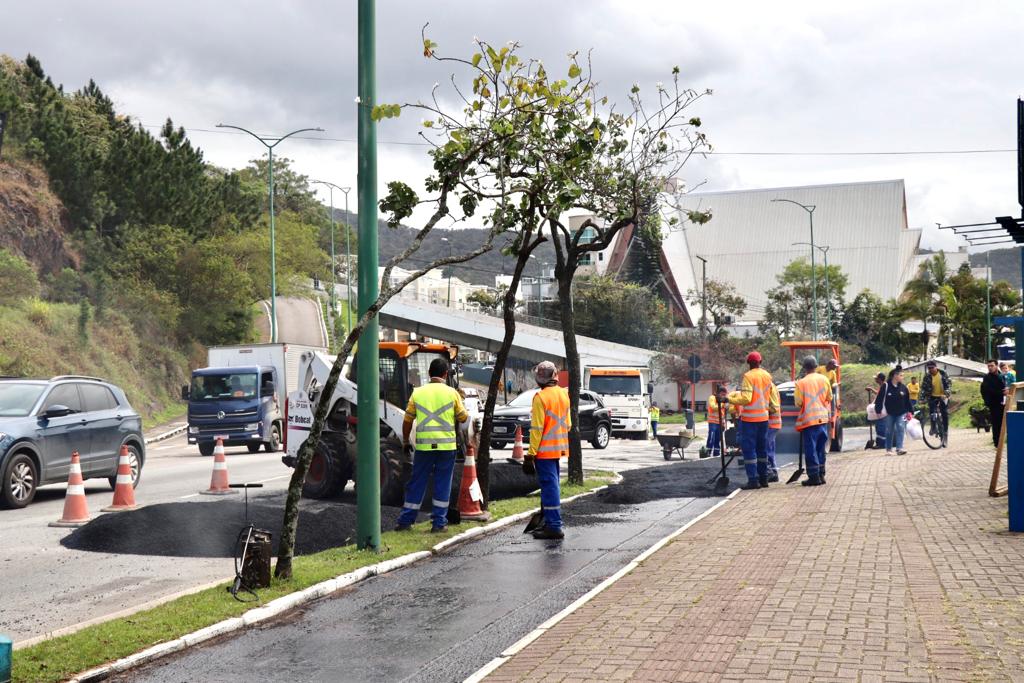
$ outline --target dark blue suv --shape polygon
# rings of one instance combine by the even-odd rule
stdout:
[[[123,444],[128,448],[134,486],[138,484],[144,460],[144,440],[141,430],[141,418],[131,406],[121,388],[99,379],[79,376],[59,376],[48,380],[0,379],[0,507],[22,508],[31,502],[39,486],[67,481],[72,451],[79,451],[83,478],[106,478],[114,487],[120,449]]]

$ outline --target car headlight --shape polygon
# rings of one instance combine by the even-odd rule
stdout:
[[[190,426],[188,429],[188,433],[191,434],[198,434],[200,429],[196,426]]]
[[[248,431],[259,431],[261,425],[258,423],[253,423],[245,425],[245,430]]]

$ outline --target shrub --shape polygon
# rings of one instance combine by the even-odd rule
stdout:
[[[39,295],[39,281],[31,265],[23,258],[4,249],[0,249],[0,305],[10,305]]]

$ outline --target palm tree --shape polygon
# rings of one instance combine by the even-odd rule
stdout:
[[[928,332],[927,327],[930,318],[944,324],[942,331],[950,335],[946,307],[941,294],[942,288],[949,284],[950,270],[944,252],[940,252],[931,258],[924,261],[919,265],[917,275],[911,280],[907,282],[900,300],[909,312],[921,318],[924,328],[922,335],[927,353]]]

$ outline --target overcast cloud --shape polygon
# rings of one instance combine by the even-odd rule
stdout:
[[[497,44],[518,39],[525,55],[542,57],[548,65],[561,63],[568,51],[593,49],[595,74],[607,94],[625,92],[633,82],[649,87],[680,65],[685,86],[715,90],[698,108],[710,140],[721,154],[691,163],[685,172],[687,182],[707,191],[901,178],[906,181],[909,225],[928,227],[923,246],[954,246],[947,233],[939,233],[933,225],[984,221],[997,215],[1018,214],[1015,154],[851,156],[753,156],[734,153],[1013,149],[1016,144],[1015,100],[1022,92],[1024,3],[1012,0],[975,3],[926,1],[861,3],[620,1],[425,2],[382,0],[378,1],[378,102],[408,102],[423,98],[449,74],[421,57],[420,28],[429,21],[431,36],[447,54],[469,55],[474,35]],[[238,168],[263,150],[249,137],[199,131],[224,121],[272,135],[307,126],[323,126],[327,138],[355,138],[356,52],[356,2],[235,0],[152,3],[123,0],[6,2],[0,32],[0,50],[18,58],[34,53],[54,80],[74,90],[93,77],[121,111],[156,127],[167,117],[184,126],[212,163]],[[344,185],[355,185],[354,142],[289,140],[278,149],[303,173]],[[423,147],[405,144],[380,144],[380,185],[396,178],[417,186],[429,168]],[[419,116],[382,123],[379,141],[414,144]]]

